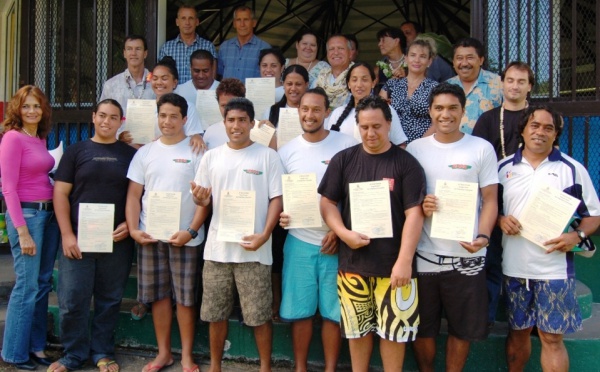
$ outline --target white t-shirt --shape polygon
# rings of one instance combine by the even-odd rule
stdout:
[[[498,183],[497,164],[496,156],[493,146],[485,140],[466,134],[460,140],[452,143],[441,143],[436,140],[434,135],[412,141],[405,149],[419,161],[425,172],[427,187],[427,194],[435,194],[436,180],[444,180],[479,183],[479,189]],[[424,222],[423,230],[417,250],[438,255],[457,257],[468,257],[485,256],[487,249],[482,249],[473,254],[464,249],[458,242],[449,240],[430,237],[432,217],[426,217]],[[473,238],[478,234],[478,219],[479,213],[477,213]],[[479,192],[477,198],[477,209],[481,204],[481,193]]]
[[[316,174],[317,188],[320,183],[332,157],[340,151],[347,148],[358,144],[358,141],[352,137],[333,131],[329,131],[329,135],[321,141],[314,143],[305,140],[302,135],[295,138],[279,149],[279,153],[286,174],[312,173]],[[321,246],[322,241],[329,229],[323,221],[321,228],[300,229],[290,229],[289,233],[299,239],[310,244]]]
[[[586,169],[578,162],[556,149],[534,169],[522,154],[522,150],[518,149],[516,153],[500,161],[498,172],[503,193],[503,215],[512,215],[518,219],[521,213],[537,184],[545,184],[564,192],[582,201],[575,213],[580,217],[600,216],[600,203],[594,186]],[[520,278],[549,280],[570,278],[575,276],[574,255],[557,251],[547,254],[545,250],[519,235],[503,235],[503,259],[502,266],[504,275]]]
[[[395,145],[399,145],[407,141],[408,139],[403,130],[398,115],[394,109],[390,107],[392,118],[390,134],[390,141]],[[361,143],[362,141],[356,121],[355,112],[355,108],[352,109],[348,116],[345,118],[340,127],[340,132],[353,137]],[[331,129],[332,126],[336,124],[346,107],[346,105],[339,107],[332,112],[325,124],[326,129]]]
[[[261,247],[255,251],[247,251],[237,243],[216,241],[220,215],[219,210],[219,202],[222,190],[252,190],[256,191],[255,224],[254,233],[262,233],[265,227],[269,203],[271,199],[282,195],[281,180],[283,169],[280,159],[275,151],[259,144],[254,143],[248,147],[240,150],[232,149],[226,144],[209,151],[204,156],[194,182],[204,187],[212,187],[212,194],[213,216],[210,226],[204,252],[204,259],[219,262],[259,262],[265,265],[272,265],[272,242],[271,238]]]
[[[205,132],[203,138],[208,150],[210,150],[225,144],[229,141],[226,131],[225,126],[223,121],[214,124],[208,127]]]
[[[174,145],[163,144],[160,139],[141,147],[135,155],[129,167],[127,178],[139,184],[144,185],[145,191],[142,198],[142,205],[139,228],[145,231],[148,203],[147,196],[149,191],[181,191],[180,230],[186,230],[192,222],[196,208],[190,190],[190,182],[194,177],[200,165],[202,154],[194,154],[190,145],[190,140],[187,136],[185,139]],[[198,236],[185,245],[191,246],[198,246],[204,239],[204,230],[203,225],[198,231]]]
[[[195,106],[196,102],[197,90],[193,84],[193,80],[190,80],[185,83],[178,85],[174,92],[184,97],[188,103],[188,105]],[[214,80],[212,85],[207,90],[215,90],[218,86],[220,84],[219,81]],[[215,95],[215,101],[216,99],[216,93]]]

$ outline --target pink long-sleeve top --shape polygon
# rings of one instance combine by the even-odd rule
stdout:
[[[53,190],[48,174],[54,165],[54,159],[46,149],[46,140],[28,136],[15,130],[11,130],[4,134],[0,147],[0,171],[2,179],[2,190],[7,207],[15,228],[26,224],[19,202],[29,202],[45,200],[52,200]]]

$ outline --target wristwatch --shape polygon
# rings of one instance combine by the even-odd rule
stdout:
[[[580,242],[584,241],[587,237],[587,236],[584,231],[577,229],[575,230],[580,240]]]
[[[191,235],[192,239],[194,239],[198,236],[198,232],[195,230],[194,230],[190,227],[189,227],[185,230]]]

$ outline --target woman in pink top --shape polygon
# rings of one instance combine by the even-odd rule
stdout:
[[[47,173],[54,167],[54,159],[48,152],[46,146],[46,137],[50,130],[51,122],[51,110],[48,100],[40,89],[34,86],[28,85],[19,89],[8,105],[0,149],[0,167],[4,197],[7,207],[6,222],[16,276],[16,284],[11,294],[7,310],[2,352],[2,358],[19,369],[34,370],[37,363],[47,365],[51,362],[44,353],[46,343],[48,295],[51,289],[52,272],[59,242],[59,229],[53,211],[52,198],[53,190]]]

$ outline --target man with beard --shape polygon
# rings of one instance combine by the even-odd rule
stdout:
[[[325,358],[325,371],[335,371],[341,343],[340,328],[340,307],[336,287],[338,264],[338,238],[335,233],[324,226],[316,228],[291,228],[284,244],[283,293],[280,314],[282,320],[292,322],[292,337],[296,370],[306,372],[309,347],[312,335],[312,320],[318,308],[323,320],[321,335]],[[329,131],[324,128],[324,121],[329,113],[329,101],[322,87],[308,90],[302,97],[299,108],[300,120],[304,133],[283,146],[279,151],[286,174],[315,174],[317,186],[323,177],[331,158],[340,151],[358,143],[354,138],[334,131]],[[279,224],[284,228],[289,227],[295,216],[282,211]]]

